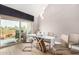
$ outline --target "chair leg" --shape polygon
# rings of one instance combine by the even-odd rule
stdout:
[[[26,45],[22,51],[26,51],[25,50],[27,47]],[[31,49],[32,52],[32,42],[30,47]]]

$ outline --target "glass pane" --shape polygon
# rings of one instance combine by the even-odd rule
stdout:
[[[22,30],[28,34],[31,34],[32,32],[32,26],[31,22],[21,22],[21,30]]]
[[[31,22],[26,22],[28,21],[24,22],[22,20],[21,25],[21,36],[22,42],[24,42],[28,41],[26,38],[26,34],[31,34],[32,32],[32,26]]]
[[[1,19],[0,22],[1,22],[0,29],[0,38],[1,46],[7,46],[8,45],[15,44],[17,40],[19,37],[19,21],[7,20]]]

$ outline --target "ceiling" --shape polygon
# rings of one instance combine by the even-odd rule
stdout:
[[[21,11],[32,15],[36,17],[37,17],[44,12],[44,11],[47,6],[47,4],[4,4],[4,5],[15,9]]]

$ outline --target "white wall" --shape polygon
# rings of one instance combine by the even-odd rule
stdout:
[[[69,4],[64,5],[62,4],[58,5],[60,4],[56,4],[54,5],[53,3],[52,5],[48,5],[48,6],[45,10],[43,15],[44,17],[44,19],[41,19],[40,17],[40,31],[45,32],[53,32],[58,34],[65,33],[79,33],[79,5],[74,4],[76,5],[72,4],[67,5]]]

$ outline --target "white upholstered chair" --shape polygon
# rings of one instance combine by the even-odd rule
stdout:
[[[69,37],[69,48],[71,49],[72,53],[79,53],[79,34],[70,34]]]
[[[55,54],[70,54],[70,52],[68,50],[68,35],[65,34],[61,34],[60,38],[61,42],[61,44],[55,44],[53,47],[53,53]],[[66,53],[65,52],[66,50]]]

